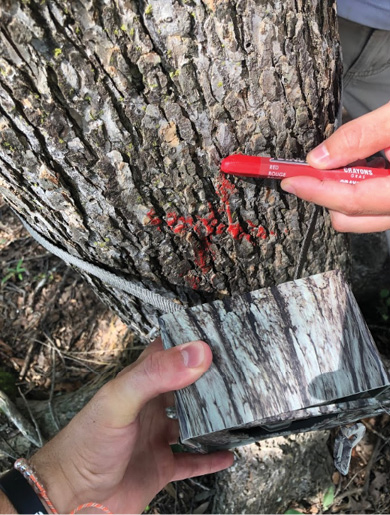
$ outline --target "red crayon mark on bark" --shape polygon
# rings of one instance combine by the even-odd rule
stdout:
[[[260,238],[264,240],[267,238],[267,233],[264,227],[260,225],[258,226],[249,220],[246,221],[251,230],[254,237]]]
[[[230,202],[231,197],[236,191],[235,185],[231,183],[225,175],[221,174],[218,178],[216,186],[216,192],[220,201],[220,206],[215,208],[211,202],[208,203],[208,214],[194,217],[188,216],[179,216],[176,212],[172,211],[166,213],[165,222],[167,227],[175,234],[181,236],[191,233],[196,234],[197,238],[189,238],[191,243],[194,256],[194,262],[201,272],[205,274],[209,272],[211,268],[211,261],[215,259],[215,253],[212,246],[212,237],[228,233],[233,239],[238,240],[245,239],[254,245],[254,238],[267,239],[267,232],[263,226],[256,224],[249,220],[246,221],[248,233],[243,228],[239,222],[235,221]],[[153,208],[147,214],[150,224],[156,226],[160,231],[163,221],[156,214]],[[195,290],[199,285],[202,280],[193,275],[185,276],[185,279],[190,286]],[[225,214],[228,224],[220,223],[220,215]],[[271,231],[270,236],[276,234]]]
[[[225,175],[221,174],[220,174],[218,178],[217,186],[216,187],[216,191],[218,195],[222,202],[228,202],[231,196],[231,195],[235,190],[236,189],[234,185],[229,181]]]
[[[200,245],[199,247],[195,249],[195,262],[197,266],[201,269],[202,273],[207,273],[210,269],[211,268],[209,264],[210,256],[210,255],[207,251],[208,249],[206,245],[203,249]]]
[[[159,231],[161,231],[161,227],[162,221],[156,214],[155,210],[153,209],[152,209],[147,213],[147,218],[148,216],[149,220],[150,225],[156,226]]]
[[[203,236],[207,237],[213,235],[215,226],[219,223],[218,222],[212,205],[211,202],[208,203],[209,213],[206,217],[197,216],[198,221],[195,226],[195,230],[199,236]]]
[[[215,233],[218,235],[222,234],[225,231],[226,225],[222,223],[220,223],[216,229]]]
[[[265,231],[264,227],[260,226],[259,225],[256,236],[259,238],[264,239],[268,238],[267,237],[266,231]]]
[[[173,230],[173,231],[175,234],[179,234],[183,232],[185,229],[185,225],[182,223],[178,224]]]
[[[168,212],[166,215],[167,224],[170,228],[171,227],[176,224],[177,220],[178,217],[176,213],[172,212]]]
[[[234,185],[228,180],[226,176],[220,175],[217,182],[216,191],[222,203],[228,219],[229,224],[227,230],[228,233],[235,239],[241,239],[245,234],[243,229],[238,222],[234,223],[230,205],[230,198],[232,194],[236,189]]]
[[[174,212],[168,212],[166,216],[166,223],[169,228],[174,234],[181,235],[187,234],[193,232],[197,235],[198,240],[193,242],[194,261],[196,265],[203,273],[207,273],[211,269],[210,261],[213,254],[210,248],[211,246],[209,239],[214,232],[214,228],[218,224],[218,220],[216,219],[214,210],[210,202],[209,205],[210,212],[205,217],[196,216],[196,220],[190,216],[178,216],[178,214]],[[196,283],[192,279],[190,284],[193,284],[195,289]]]
[[[203,234],[207,237],[214,233],[214,226],[210,224],[212,223],[206,218],[198,218],[198,222],[195,224],[194,229],[198,236],[202,236]]]
[[[177,234],[181,234],[185,232],[187,232],[193,228],[193,218],[191,217],[177,217],[177,215],[174,217],[171,216],[167,222],[167,223],[176,235]]]
[[[244,236],[241,226],[237,223],[233,224],[229,224],[227,231],[234,239],[240,239]]]
[[[191,275],[188,275],[184,277],[184,278],[187,283],[192,289],[197,290],[199,286],[201,281],[199,277]]]

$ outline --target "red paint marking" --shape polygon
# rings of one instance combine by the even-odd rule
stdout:
[[[183,232],[185,229],[185,224],[178,224],[173,230],[173,231],[175,234],[179,234]]]
[[[223,203],[225,203],[229,201],[231,195],[235,190],[236,189],[234,185],[235,184],[230,183],[230,182],[225,175],[221,174],[220,174],[218,178],[217,186],[216,187],[216,191],[219,197]]]
[[[162,224],[162,220],[156,215],[156,213],[154,209],[151,209],[147,214],[147,215],[149,218],[149,222],[152,226],[156,226],[157,227],[160,232],[161,230],[161,229],[160,225]]]
[[[214,231],[214,227],[219,223],[216,217],[212,203],[208,201],[209,214],[205,217],[197,216],[198,221],[194,228],[195,232],[200,236],[204,235],[207,237],[212,235]]]
[[[242,233],[242,229],[238,223],[234,224],[229,224],[229,226],[227,230],[230,235],[235,239],[239,239],[243,237],[245,235]]]
[[[211,220],[215,219],[215,215],[214,208],[211,202],[208,202],[208,207],[210,212],[208,216],[207,217],[208,220],[213,221]]]
[[[214,226],[211,226],[211,222],[206,218],[198,218],[198,221],[194,227],[195,232],[196,232],[200,237],[202,233],[201,228],[205,229],[203,230],[204,233],[206,237],[212,234],[214,230]]]
[[[209,249],[200,248],[196,248],[198,249],[195,249],[195,261],[196,265],[200,268],[203,273],[207,273],[210,269],[211,268],[208,263],[210,256],[205,252]]]
[[[234,239],[239,239],[244,236],[244,232],[242,228],[239,223],[234,223],[229,200],[232,192],[235,190],[235,186],[228,181],[225,177],[220,178],[220,182],[217,186],[216,190],[220,198],[224,205],[225,210],[229,223],[227,231]]]
[[[252,222],[249,220],[246,221],[246,222],[251,229],[252,230],[255,232],[254,236],[258,238],[260,238],[264,240],[267,239],[267,233],[263,226],[257,226]],[[276,234],[272,231],[270,231],[270,235],[274,235]]]
[[[216,192],[220,200],[220,207],[214,208],[211,202],[208,202],[209,213],[204,216],[196,216],[195,220],[190,216],[178,216],[178,214],[172,211],[166,213],[166,224],[176,235],[184,235],[192,232],[196,234],[198,238],[193,244],[194,262],[203,274],[209,272],[211,268],[210,261],[215,258],[212,248],[212,236],[227,233],[235,240],[240,240],[244,238],[253,244],[253,236],[265,240],[267,237],[267,232],[264,227],[255,225],[251,220],[246,221],[250,233],[245,232],[239,222],[234,222],[233,215],[230,204],[230,199],[236,190],[235,185],[231,183],[225,175],[221,174],[218,178],[216,186]],[[156,216],[155,210],[151,209],[147,214],[150,220],[150,224],[157,227],[161,231],[162,220]],[[201,279],[191,275],[184,278],[190,286],[195,289],[199,286]],[[225,213],[227,218],[228,224],[220,223],[216,214],[215,210],[216,208],[218,213]],[[276,234],[271,231],[270,236]]]
[[[171,227],[176,224],[177,220],[177,214],[173,212],[168,212],[166,215],[167,220],[167,224],[170,228]]]
[[[178,234],[182,234],[183,232],[187,232],[193,228],[193,218],[191,217],[181,217],[177,218],[177,214],[175,217],[170,216],[169,222],[167,222],[167,223],[173,231],[174,233]]]
[[[194,276],[190,275],[189,277],[188,275],[184,277],[185,280],[192,289],[197,290],[199,286],[201,281],[199,277]]]
[[[222,223],[220,223],[216,229],[216,234],[219,235],[223,233],[225,228],[226,228],[226,225]]]

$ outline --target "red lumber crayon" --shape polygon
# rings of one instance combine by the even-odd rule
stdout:
[[[311,167],[306,162],[297,160],[283,160],[265,157],[258,157],[239,154],[235,154],[229,156],[222,160],[221,165],[221,171],[227,174],[243,177],[277,179],[281,180],[289,177],[302,176],[309,176],[317,178],[321,180],[333,180],[349,184],[355,184],[364,180],[381,177],[389,177],[390,170],[382,168],[375,168],[367,166],[354,166],[352,165],[337,169],[328,169],[324,170]]]

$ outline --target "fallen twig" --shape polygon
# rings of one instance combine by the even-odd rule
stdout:
[[[37,447],[42,447],[42,441],[40,433],[37,427],[34,428],[32,424],[21,414],[14,404],[4,392],[0,391],[0,408],[8,419],[12,422],[27,439]],[[33,422],[34,420],[33,416],[32,418]],[[31,417],[30,410],[29,412]]]
[[[35,342],[33,339],[30,343],[24,359],[23,366],[20,372],[19,377],[21,381],[23,380],[26,374],[31,361],[32,355],[35,346]]]
[[[332,506],[334,506],[341,502],[345,497],[349,497],[355,495],[364,495],[363,488],[357,488],[353,489],[345,491],[337,496],[334,500],[332,504]]]
[[[43,447],[43,441],[39,426],[32,412],[25,396],[22,391],[20,387],[18,387],[18,389],[19,393],[22,398],[31,419],[35,428],[39,441],[39,447]]]
[[[11,458],[11,459],[15,460],[19,457],[14,454],[14,449],[13,449],[2,435],[0,435],[0,437],[3,443],[4,444],[9,448],[11,452],[7,452],[3,446],[0,446],[0,456],[1,454],[1,453],[7,457]]]
[[[365,471],[365,481],[363,487],[364,494],[368,494],[370,476],[372,468],[376,460],[379,453],[381,444],[381,440],[378,438],[376,442],[375,446],[368,462]]]
[[[60,431],[60,426],[56,415],[53,407],[52,402],[54,392],[55,384],[55,358],[56,358],[55,354],[56,350],[54,346],[52,348],[52,378],[51,382],[50,393],[48,403],[49,409],[54,423],[58,431]]]

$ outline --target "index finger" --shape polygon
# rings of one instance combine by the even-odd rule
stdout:
[[[390,215],[390,177],[386,177],[373,179],[367,179],[354,185],[340,183],[336,181],[322,181],[313,177],[292,177],[282,181],[281,185],[282,189],[303,199],[325,207],[332,210],[351,216],[374,215]]]
[[[332,135],[307,155],[307,160],[310,165],[320,169],[341,167],[350,163],[358,159],[362,159],[370,156],[379,151],[386,149],[390,146],[390,102],[383,106],[369,113],[347,123],[343,125]]]

